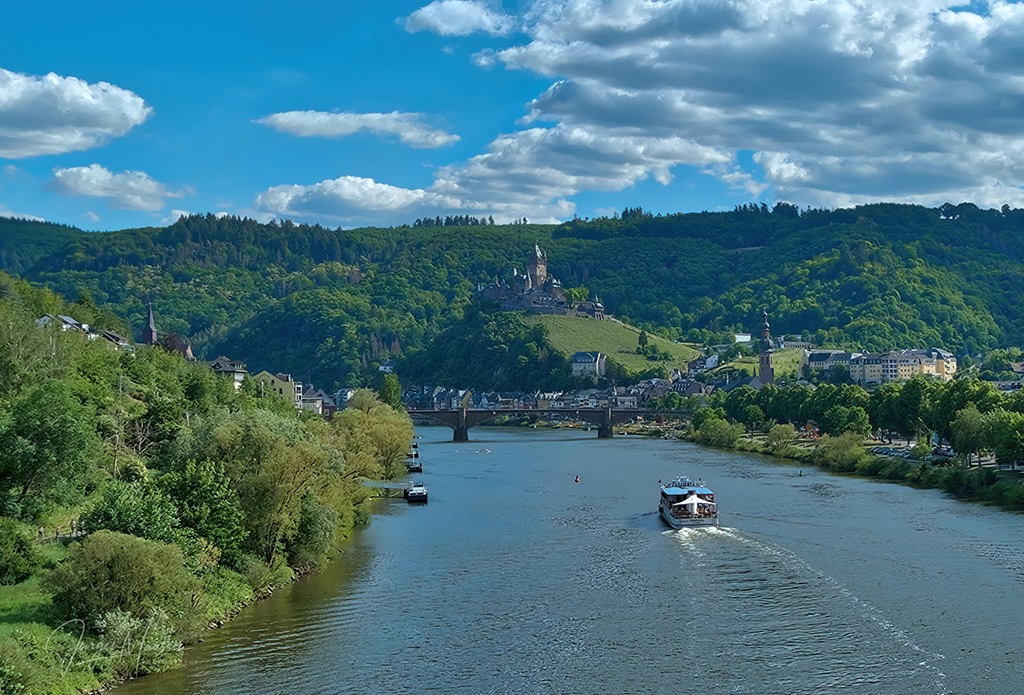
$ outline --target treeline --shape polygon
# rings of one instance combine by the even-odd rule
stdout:
[[[365,383],[382,361],[429,347],[439,334],[461,321],[477,287],[521,269],[536,243],[548,254],[548,272],[567,286],[599,296],[610,314],[663,337],[695,340],[730,332],[755,332],[767,308],[774,333],[798,335],[816,344],[871,351],[929,345],[971,355],[1024,342],[1024,306],[1017,300],[1024,289],[1024,210],[983,210],[968,204],[939,208],[886,204],[835,210],[799,209],[785,202],[770,207],[746,203],[729,212],[653,215],[639,208],[627,208],[621,216],[573,220],[561,225],[475,225],[464,216],[427,225],[347,230],[208,215],[189,216],[166,228],[75,235],[62,249],[38,261],[26,276],[72,298],[85,290],[101,310],[124,318],[133,335],[140,335],[151,299],[161,328],[187,338],[197,355],[248,355],[250,368],[303,374],[327,387]]]
[[[698,408],[698,398],[682,398],[674,392],[653,401],[650,406],[694,411],[693,426],[696,437],[730,433],[733,441],[744,430],[769,430],[776,424],[792,425],[801,430],[809,423],[822,433],[836,437],[852,432],[861,437],[877,432],[882,438],[899,438],[920,443],[922,456],[931,449],[928,443],[934,437],[950,442],[955,450],[966,457],[969,465],[972,456],[983,450],[993,452],[999,464],[1015,466],[1024,462],[1024,392],[1002,393],[989,382],[966,378],[945,382],[918,376],[906,382],[883,384],[870,394],[858,385],[822,384],[813,389],[799,384],[783,388],[767,385],[757,391],[745,385],[726,392],[716,391],[706,398],[706,407]],[[740,430],[725,430],[738,424]]]
[[[412,227],[469,226],[494,225],[495,223],[493,216],[486,218],[479,218],[466,215],[459,215],[453,216],[449,215],[442,219],[439,215],[435,217],[417,218],[413,223]]]
[[[368,519],[368,492],[363,479],[388,479],[402,473],[413,432],[408,416],[381,402],[371,390],[356,391],[348,407],[329,424],[247,379],[240,390],[208,369],[155,346],[119,353],[105,340],[87,340],[83,334],[38,326],[33,319],[42,311],[75,314],[83,305],[66,304],[47,290],[32,290],[27,283],[0,279],[0,472],[0,606],[17,606],[0,624],[0,692],[73,692],[93,690],[113,679],[168,668],[180,662],[182,644],[195,639],[208,624],[277,584],[330,560],[339,541]]]

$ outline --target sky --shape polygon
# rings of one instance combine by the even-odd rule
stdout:
[[[546,223],[613,214],[629,206],[660,213],[731,209],[738,204],[783,201],[811,207],[845,207],[874,201],[1024,207],[1024,3],[955,4],[922,0],[494,0],[160,3],[8,0],[4,5],[5,36],[0,45],[0,215],[39,218],[92,230],[168,225],[184,214],[207,212],[346,227],[402,225],[427,216],[465,215]]]

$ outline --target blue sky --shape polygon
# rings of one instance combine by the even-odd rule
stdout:
[[[156,4],[43,2],[5,3],[5,36],[0,48],[0,215],[33,216],[94,230],[168,224],[185,212],[215,212],[346,226],[402,224],[427,215],[465,214],[547,222],[605,214],[630,206],[663,212],[729,209],[740,202],[785,200],[802,205],[843,206],[876,201],[1024,206],[1024,9],[1017,3],[958,4],[912,0],[519,0],[461,0],[303,3],[240,2]]]

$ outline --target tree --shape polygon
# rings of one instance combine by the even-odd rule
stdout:
[[[764,414],[760,407],[756,405],[746,405],[743,410],[743,415],[741,421],[746,427],[749,432],[760,428],[764,425]]]
[[[777,424],[770,429],[767,436],[766,444],[771,452],[775,453],[779,453],[787,447],[796,435],[795,427],[791,424]]]
[[[638,342],[640,348],[642,349],[647,347],[649,341],[648,336],[646,332],[642,330],[639,335]]]
[[[822,420],[821,427],[822,431],[833,436],[838,436],[851,431],[862,436],[869,434],[871,429],[869,418],[865,410],[858,406],[848,407],[837,404],[827,411]]]
[[[191,529],[218,548],[225,563],[235,565],[240,558],[243,542],[247,536],[237,495],[232,487],[223,465],[206,460],[198,462],[189,459],[181,470],[168,473],[159,480],[161,487],[168,493],[176,508],[182,527]]]
[[[74,397],[70,384],[63,380],[49,380],[27,389],[13,403],[9,417],[0,421],[0,493],[6,493],[14,486],[17,500],[28,513],[37,514],[49,504],[71,502],[77,497],[88,477],[97,439],[91,427],[91,415]]]
[[[81,517],[84,531],[91,532],[103,529],[168,543],[178,543],[182,538],[179,519],[174,504],[163,491],[154,485],[145,481],[131,482],[113,480],[108,483],[102,497],[96,505]]]
[[[31,540],[16,522],[10,519],[0,517],[0,585],[9,585],[16,584],[26,579],[39,568],[40,561],[36,553]]]
[[[1001,466],[1009,464],[1015,471],[1019,462],[1024,460],[1024,414],[1009,411],[999,408],[982,416],[983,437],[986,446],[994,449],[997,463]]]
[[[984,447],[987,434],[982,415],[973,403],[969,403],[958,412],[951,426],[951,441],[955,450],[967,454],[967,464],[970,468],[972,455],[976,453]]]
[[[704,407],[696,410],[693,415],[692,424],[694,431],[700,430],[704,423],[712,419],[720,419],[724,420],[726,417],[725,411],[721,408]]]
[[[396,410],[402,410],[401,391],[401,386],[397,376],[392,373],[385,373],[382,382],[380,390],[380,401],[390,406]]]

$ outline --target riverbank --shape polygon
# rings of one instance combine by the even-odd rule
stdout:
[[[681,421],[661,424],[640,424],[621,428],[622,432],[637,435],[678,439],[715,448],[766,455],[833,472],[875,480],[908,484],[918,488],[939,489],[960,499],[998,505],[1012,511],[1024,511],[1024,477],[1021,473],[977,465],[969,468],[961,458],[930,461],[877,455],[871,450],[875,448],[859,435],[848,433],[840,437],[823,436],[812,441],[795,436],[771,445],[766,433],[744,434],[716,442],[695,434],[689,424]]]

